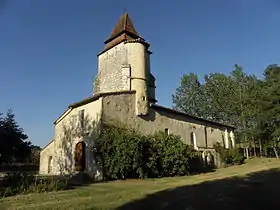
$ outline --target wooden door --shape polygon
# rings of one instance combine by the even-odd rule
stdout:
[[[85,143],[83,142],[79,142],[76,144],[75,157],[75,170],[78,171],[84,171],[85,169]]]

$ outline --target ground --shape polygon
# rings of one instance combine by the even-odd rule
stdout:
[[[33,194],[4,198],[0,200],[0,205],[1,209],[117,209],[122,210],[131,209],[135,210],[140,209],[162,209],[183,210],[190,209],[194,210],[209,209],[246,209],[279,209],[280,205],[280,201],[279,197],[280,191],[280,160],[274,159],[256,159],[240,166],[235,166],[215,171],[210,173],[192,176],[141,180],[128,180],[94,184],[87,186],[65,191],[42,194]]]

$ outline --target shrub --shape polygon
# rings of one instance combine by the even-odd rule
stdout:
[[[219,143],[215,143],[214,146],[214,148],[219,155],[222,163],[224,163],[226,166],[231,165],[239,165],[244,163],[245,159],[245,157],[241,154],[237,148],[227,149],[224,147]]]
[[[149,177],[177,176],[200,172],[202,169],[202,163],[200,158],[200,154],[187,145],[183,143],[178,136],[164,134],[163,132],[159,132],[153,135],[146,136],[140,134],[134,130],[123,127],[112,125],[108,125],[102,129],[101,136],[97,144],[98,150],[102,161],[104,175],[106,179],[144,178]]]
[[[141,172],[143,156],[143,145],[139,136],[131,130],[129,131],[120,127],[108,126],[102,130],[102,136],[98,144],[99,151],[102,156],[102,161],[104,170],[104,174],[106,178],[113,179],[122,179],[128,177],[132,177],[143,176],[143,173]]]
[[[239,148],[234,148],[229,151],[229,152],[232,159],[232,163],[236,165],[239,165],[244,164],[245,160],[245,158],[243,154],[241,154],[239,150],[237,149]]]
[[[153,175],[162,176],[175,176],[184,175],[196,172],[194,163],[200,163],[200,154],[190,147],[182,142],[179,136],[172,135],[167,135],[162,132],[156,132],[151,138],[151,145],[155,150],[149,155],[153,158],[149,161],[149,165],[154,166],[151,168],[155,168],[155,166],[159,166],[156,171],[161,173],[156,174],[155,171],[151,171]],[[157,158],[157,162],[152,161],[155,159],[154,156],[158,157]]]

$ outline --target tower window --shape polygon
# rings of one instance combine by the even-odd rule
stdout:
[[[79,117],[81,128],[84,129],[84,110],[85,109],[79,111]]]
[[[166,127],[164,131],[165,135],[169,135],[169,129],[167,128]]]

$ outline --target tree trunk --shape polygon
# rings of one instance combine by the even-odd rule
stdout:
[[[254,156],[257,157],[256,150],[255,138],[254,140],[253,138],[253,146]]]
[[[276,158],[279,159],[278,153],[276,148],[274,144],[273,147],[273,148]]]
[[[263,157],[263,152],[261,140],[259,138],[259,144],[260,152],[260,156]]]
[[[246,154],[246,158],[249,159],[249,153],[248,146],[245,147]]]

